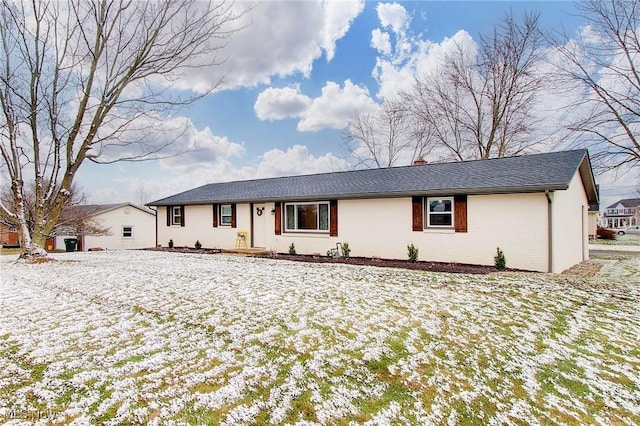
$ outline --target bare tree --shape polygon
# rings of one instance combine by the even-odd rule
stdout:
[[[149,197],[149,194],[145,186],[143,181],[140,181],[135,192],[135,199],[138,206],[144,206],[147,202],[151,201]]]
[[[64,235],[79,236],[101,236],[112,235],[110,227],[105,226],[102,220],[96,217],[96,213],[102,210],[102,206],[98,205],[83,205],[67,205],[62,211],[50,237]]]
[[[57,220],[47,238],[59,235],[91,235],[96,236],[109,235],[109,229],[104,227],[100,220],[92,215],[97,212],[97,206],[87,208],[86,203],[86,195],[82,189],[74,181],[69,190],[70,194],[67,198],[65,203]],[[23,200],[25,208],[25,218],[30,233],[32,234],[36,227],[36,219],[37,207],[35,198],[36,194],[34,182],[30,182],[25,188],[23,195]],[[10,189],[6,188],[0,195],[0,202],[7,205],[11,205],[13,195]]]
[[[409,163],[418,158],[424,157],[430,150],[430,139],[429,128],[413,122],[413,118],[400,102],[384,101],[378,112],[365,114],[355,113],[352,117],[348,129],[345,134],[343,147],[350,157],[356,159],[358,167],[373,168],[389,167],[402,162]]]
[[[0,205],[0,216],[18,228],[23,257],[45,256],[44,245],[71,193],[71,185],[80,166],[87,160],[99,163],[143,160],[155,157],[172,144],[173,140],[160,141],[148,131],[172,109],[192,102],[205,94],[196,94],[180,97],[170,90],[180,71],[195,65],[217,65],[216,54],[230,34],[237,19],[230,4],[223,1],[211,4],[188,0],[128,1],[71,0],[64,2],[49,0],[28,2],[0,0],[0,145],[2,181],[11,188],[11,201]],[[34,227],[30,229],[27,216],[27,182],[34,182]]]
[[[521,22],[515,20],[512,15],[507,15],[490,36],[481,36],[477,54],[458,44],[456,50],[445,58],[439,69],[417,76],[412,90],[402,94],[404,99],[418,121],[431,128],[435,139],[446,151],[445,157],[457,160],[497,157],[519,154],[538,142],[532,136],[537,123],[532,113],[532,107],[543,86],[544,77],[538,71],[544,39],[539,29],[539,14],[527,13]]]
[[[562,55],[561,70],[566,79],[566,88],[586,95],[579,103],[572,106],[574,114],[578,112],[579,118],[570,124],[569,128],[578,133],[578,143],[590,149],[595,166],[602,170],[618,168],[625,165],[637,166],[640,162],[640,6],[637,0],[587,0],[576,4],[588,24],[576,42],[567,36],[557,45]]]

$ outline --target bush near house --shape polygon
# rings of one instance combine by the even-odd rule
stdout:
[[[616,238],[616,234],[613,230],[601,227],[597,227],[597,238],[601,239],[610,240],[615,240]]]
[[[407,246],[408,254],[408,261],[411,263],[416,263],[418,260],[419,250],[412,242],[411,244]]]
[[[503,251],[498,247],[497,248],[495,257],[494,255],[494,260],[496,269],[500,270],[504,270],[506,267],[506,258]]]

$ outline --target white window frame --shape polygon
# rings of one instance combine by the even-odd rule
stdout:
[[[426,197],[425,204],[425,212],[427,219],[426,224],[427,228],[446,229],[454,229],[455,225],[455,204],[454,197],[453,196],[449,197]],[[451,212],[431,212],[430,207],[431,201],[450,201],[451,205]],[[441,225],[431,224],[431,214],[450,214],[451,218],[451,225]]]
[[[232,215],[233,217],[232,210],[232,205],[230,204],[222,204],[220,205],[219,206],[219,224],[220,226],[231,227],[232,223]],[[228,214],[223,214],[223,209],[228,206]],[[225,223],[224,218],[228,216],[228,223]]]
[[[291,233],[316,233],[329,234],[331,226],[331,210],[329,201],[319,201],[315,202],[300,202],[284,203],[284,212],[283,216],[284,222],[284,231]],[[315,205],[317,209],[316,229],[297,229],[298,219],[298,211],[297,207],[304,205]],[[327,229],[320,229],[320,205],[327,205]],[[294,228],[288,228],[289,223],[287,213],[287,206],[293,206],[294,216]]]
[[[127,239],[133,238],[133,231],[134,227],[130,225],[123,225],[122,228],[122,234],[121,232],[122,238]],[[129,230],[129,234],[131,235],[125,235],[126,231],[124,231],[128,228]]]
[[[182,210],[181,206],[171,206],[171,225],[173,226],[177,226],[182,225]]]

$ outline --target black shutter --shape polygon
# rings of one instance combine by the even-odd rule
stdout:
[[[213,223],[212,221],[213,227],[218,227],[218,204],[213,204]]]
[[[172,206],[166,206],[166,221],[167,227],[171,226],[171,214]]]
[[[183,205],[178,208],[180,208],[181,216],[181,222],[180,226],[184,227],[185,225],[185,206]]]

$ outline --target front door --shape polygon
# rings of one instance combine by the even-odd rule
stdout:
[[[266,248],[266,224],[267,216],[269,212],[266,209],[264,204],[253,204],[253,208],[252,233],[253,240],[252,241],[253,247],[260,248]]]

